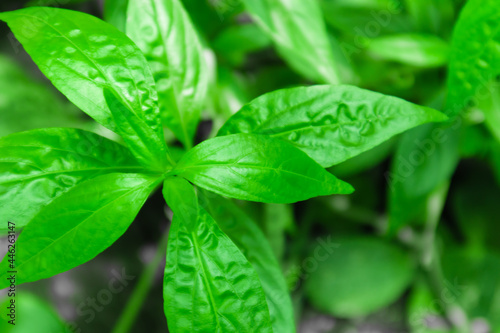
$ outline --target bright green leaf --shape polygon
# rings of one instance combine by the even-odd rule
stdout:
[[[209,74],[208,67],[204,58],[202,46],[195,29],[188,15],[179,0],[130,0],[128,8],[127,33],[144,53],[152,69],[157,86],[161,111],[164,122],[187,148],[191,147],[207,94]]]
[[[45,7],[32,7],[15,11],[0,13],[0,20],[6,21],[17,39],[40,69],[63,94],[78,107],[109,129],[117,130],[103,95],[103,87],[108,87],[114,90],[124,103],[157,132],[161,127],[157,104],[157,96],[151,72],[143,55],[133,42],[117,29],[93,16],[79,12],[62,9]]]
[[[307,78],[319,83],[337,84],[342,82],[342,75],[337,65],[338,60],[333,57],[332,45],[327,34],[320,7],[316,1],[290,0],[243,0],[244,4],[252,17],[256,22],[270,37],[274,42],[278,51],[291,67]]]
[[[414,266],[411,256],[399,247],[378,238],[368,238],[348,238],[336,240],[337,248],[323,248],[318,244],[311,257],[317,264],[317,269],[311,273],[306,281],[306,293],[314,306],[321,310],[336,316],[351,318],[367,315],[384,307],[397,300],[408,286],[413,276]]]
[[[224,135],[238,133],[247,133],[262,134],[288,141],[305,152],[322,166],[329,167],[344,161],[380,144],[393,136],[416,126],[429,122],[447,120],[446,116],[435,110],[407,102],[401,99],[351,86],[325,86],[301,87],[281,90],[263,95],[243,107],[238,113],[231,117],[221,129],[218,135]]]
[[[205,191],[202,203],[207,210],[216,220],[223,232],[227,234],[248,260],[252,264],[258,275],[265,293],[274,332],[296,332],[293,309],[287,285],[270,243],[266,239],[264,235],[255,222],[233,202],[218,195]]]
[[[150,128],[145,121],[135,114],[125,106],[111,90],[104,88],[104,96],[113,116],[114,121],[118,127],[117,129],[129,148],[140,164],[147,168],[158,171],[163,171],[167,165],[173,166],[174,162],[169,162],[167,158],[171,157],[165,142],[162,129],[157,133]]]
[[[81,130],[61,128],[49,128],[17,133],[0,138],[0,203],[0,218],[4,221],[14,221],[19,229],[27,224],[48,204],[64,193],[86,180],[105,173],[128,172],[140,172],[144,169],[139,166],[130,153],[124,146],[93,133]],[[5,229],[6,225],[2,224],[0,229]]]
[[[335,177],[309,158],[306,154],[285,141],[273,139],[266,136],[250,134],[236,134],[210,139],[198,145],[184,155],[172,173],[181,176],[201,187],[225,196],[245,200],[272,203],[290,203],[308,199],[317,196],[334,194],[350,194],[353,190],[351,186]]]
[[[21,284],[47,278],[66,271],[90,260],[107,248],[123,234],[135,217],[153,189],[158,182],[157,178],[145,175],[113,173],[99,176],[76,186],[44,207],[21,233],[16,243],[16,284]],[[7,255],[0,264],[0,289],[7,287],[9,283],[7,279],[10,263]]]
[[[126,22],[127,18],[126,16],[128,4],[128,0],[104,0],[104,12],[103,14],[105,21],[111,24],[124,33],[126,30]]]
[[[491,94],[489,86],[500,72],[500,12],[498,8],[499,4],[498,0],[468,0],[455,26],[452,39],[451,56],[448,74],[448,85],[447,114],[454,116],[467,107],[478,102]]]
[[[170,230],[164,279],[164,289],[165,311],[170,332],[192,332],[194,327],[197,332],[273,332],[271,325],[268,308],[259,278],[253,267],[230,239],[224,234],[210,215],[200,206],[194,188],[186,181],[180,178],[168,178],[165,182],[163,191],[166,201],[174,212],[174,216]]]

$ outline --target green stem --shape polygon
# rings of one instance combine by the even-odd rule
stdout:
[[[166,250],[168,238],[168,230],[161,239],[154,257],[151,262],[147,265],[134,289],[132,294],[126,306],[112,332],[113,333],[128,333],[135,321],[143,304],[145,299],[151,288],[154,277],[160,265],[166,254]]]

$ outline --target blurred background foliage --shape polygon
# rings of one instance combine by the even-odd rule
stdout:
[[[323,197],[287,206],[237,202],[231,208],[236,217],[253,219],[263,229],[280,261],[290,287],[300,333],[327,332],[500,333],[500,255],[498,205],[500,201],[500,148],[498,128],[485,123],[485,115],[498,111],[495,95],[492,100],[469,108],[458,124],[443,130],[447,138],[442,145],[430,140],[440,125],[425,125],[401,135],[353,159],[333,167],[330,171],[356,187],[354,195]],[[400,97],[419,104],[443,110],[452,30],[465,0],[318,0],[320,13],[304,8],[315,26],[326,34],[338,76],[337,81]],[[126,234],[109,249],[90,262],[54,278],[22,286],[19,296],[18,324],[14,329],[0,321],[0,332],[111,332],[143,270],[154,257],[161,235],[168,228],[169,213],[160,194],[152,196]],[[227,118],[252,99],[264,93],[282,88],[333,81],[314,66],[299,64],[285,45],[275,40],[245,12],[244,0],[182,0],[204,41],[213,74],[210,97],[198,135],[200,140],[213,135]],[[7,25],[0,23],[0,136],[33,128],[66,126],[89,129],[116,139],[113,134],[92,122],[51,85],[9,33]],[[35,0],[29,1],[1,0],[0,12],[34,5],[55,6],[86,12],[104,19],[123,31],[126,23],[127,0]],[[132,332],[167,332],[161,297],[161,270],[159,266],[151,290]],[[123,270],[132,277],[129,283],[106,304],[92,305],[116,274]],[[416,167],[408,162],[416,150],[427,157]],[[390,177],[397,170],[407,170],[404,182],[398,182]],[[176,155],[181,156],[183,151],[173,142]],[[6,248],[6,241],[2,240],[0,249]]]

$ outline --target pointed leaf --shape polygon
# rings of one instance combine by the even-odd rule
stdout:
[[[162,130],[157,103],[157,95],[150,69],[142,53],[128,37],[110,25],[93,16],[79,12],[56,8],[42,7],[31,7],[15,11],[0,13],[0,19],[7,23],[16,37],[40,69],[63,94],[78,107],[109,129],[117,130],[103,95],[103,87],[107,86],[114,90],[123,102],[159,134]]]
[[[29,222],[49,203],[72,188],[84,181],[105,173],[128,172],[141,172],[143,169],[124,146],[96,134],[82,130],[63,128],[47,128],[18,133],[0,138],[0,220],[16,222],[18,228],[24,227]],[[2,224],[0,229],[7,228]]]
[[[230,118],[220,130],[218,136],[237,133],[247,133],[262,134],[288,141],[305,152],[320,165],[327,167],[340,163],[380,144],[393,136],[411,128],[431,121],[443,121],[447,119],[445,115],[435,110],[407,102],[401,99],[351,86],[328,86],[324,85],[280,90],[266,94],[252,101]]]
[[[90,260],[110,246],[114,242],[124,233],[137,214],[158,181],[157,177],[138,174],[124,174],[114,173],[100,176],[82,183],[59,197],[43,208],[40,212],[21,233],[15,245],[16,249],[15,268],[16,272],[16,285],[50,277],[73,268]],[[10,264],[7,255],[0,264],[0,289],[7,287],[9,283],[7,279]]]
[[[266,136],[250,134],[236,134],[211,139],[203,142],[186,153],[172,172],[185,178],[201,187],[225,196],[245,200],[273,203],[290,203],[307,199],[317,196],[335,194],[348,194],[353,191],[352,187],[326,171],[303,152],[284,141],[270,138]]]
[[[129,0],[126,32],[144,53],[151,67],[158,89],[161,112],[165,125],[169,127],[180,141],[189,149],[192,145],[192,141],[200,118],[201,110],[206,99],[208,84],[208,70],[200,40],[192,23],[180,0]]]
[[[170,232],[167,253],[167,262],[165,270],[164,290],[165,310],[170,332],[192,332],[194,326],[197,332],[273,332],[271,325],[265,296],[257,274],[252,266],[228,237],[223,233],[210,215],[198,203],[194,189],[187,181],[176,177],[166,179],[163,191],[166,201],[174,212],[174,216]]]

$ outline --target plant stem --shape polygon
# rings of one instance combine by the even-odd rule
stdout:
[[[168,238],[168,230],[166,230],[159,244],[155,255],[151,261],[146,267],[139,279],[126,306],[112,332],[113,333],[128,333],[135,321],[143,304],[145,299],[151,288],[154,277],[160,265],[166,254],[166,250]]]

